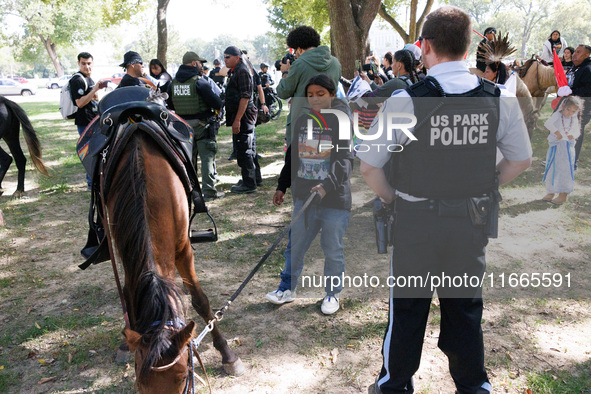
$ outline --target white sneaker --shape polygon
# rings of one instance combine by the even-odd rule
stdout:
[[[339,307],[340,307],[338,297],[337,299],[334,295],[332,296],[326,295],[328,296],[325,296],[322,302],[321,309],[322,313],[326,315],[334,314],[334,313],[338,311]]]
[[[283,291],[279,289],[278,290],[270,292],[265,295],[265,298],[269,301],[274,304],[280,305],[281,304],[293,302],[296,297],[295,289],[293,292],[289,290]]]

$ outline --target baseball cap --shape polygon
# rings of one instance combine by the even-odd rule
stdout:
[[[199,55],[194,52],[190,51],[188,51],[183,55],[182,62],[184,64],[188,64],[194,61],[199,61],[203,63],[207,62],[206,58],[201,58]]]

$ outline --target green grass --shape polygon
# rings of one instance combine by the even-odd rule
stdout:
[[[591,388],[591,361],[587,361],[581,364],[578,364],[569,369],[556,371],[539,373],[535,372],[528,374],[527,381],[532,391],[537,394],[572,393],[583,393],[588,392]]]

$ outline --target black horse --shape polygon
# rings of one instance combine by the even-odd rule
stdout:
[[[42,160],[41,147],[34,130],[24,110],[17,104],[12,101],[0,96],[0,138],[4,139],[16,163],[18,174],[17,188],[13,196],[20,197],[24,192],[24,184],[26,159],[20,145],[19,136],[20,126],[22,125],[24,137],[28,147],[31,158],[36,169],[44,175],[48,175],[47,170]],[[0,197],[4,192],[1,186],[4,177],[13,161],[12,157],[0,147]]]

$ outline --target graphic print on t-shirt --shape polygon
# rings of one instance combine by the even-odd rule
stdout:
[[[312,180],[322,180],[326,179],[330,171],[330,159],[332,147],[332,138],[329,133],[324,134],[321,129],[316,126],[313,129],[312,139],[308,139],[307,133],[299,133],[298,147],[299,165],[297,176],[301,178]]]

